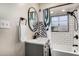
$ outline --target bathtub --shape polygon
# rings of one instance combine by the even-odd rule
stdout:
[[[52,56],[79,56],[79,54],[69,52],[56,50],[53,50],[52,52]]]

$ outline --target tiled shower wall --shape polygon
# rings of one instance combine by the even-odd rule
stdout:
[[[72,52],[73,50],[72,48],[73,46],[72,47],[73,43],[74,29],[74,18],[71,16],[69,16],[69,32],[52,32],[51,34],[52,40],[51,38],[52,44],[52,49],[58,49],[59,50]]]
[[[73,52],[73,46],[72,46],[74,41],[73,36],[74,38],[74,17],[70,16],[69,17],[69,32],[52,32],[48,31],[48,34],[49,32],[51,36],[50,40],[51,38],[51,46],[52,50],[55,49],[63,51],[66,51]],[[40,7],[42,10],[46,8],[53,7],[51,6],[56,6],[56,4],[41,4]],[[41,15],[40,18],[42,17],[43,19],[43,15]],[[58,5],[60,5],[59,3]]]
[[[52,36],[51,37],[52,37],[51,42],[52,42],[52,49],[62,50],[62,51],[69,51],[69,52],[74,52],[74,49],[72,45],[74,44],[74,41],[75,39],[73,37],[74,37],[74,35],[78,34],[79,37],[79,26],[78,26],[78,31],[77,32],[74,31],[74,17],[71,16],[69,16],[69,32],[53,32],[51,33]],[[78,13],[77,17],[78,16],[77,20],[78,19],[78,22],[79,22],[79,8],[77,13]],[[79,48],[78,50],[77,53],[79,52]],[[79,24],[79,23],[78,24]],[[79,42],[79,41],[78,41]],[[77,43],[77,42],[76,43]],[[78,44],[79,45],[79,44]]]

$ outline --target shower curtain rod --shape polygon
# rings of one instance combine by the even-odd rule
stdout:
[[[48,8],[45,9],[49,9],[59,7],[69,5],[74,3],[65,3],[67,4],[63,4],[55,6]]]

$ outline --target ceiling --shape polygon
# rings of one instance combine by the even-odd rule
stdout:
[[[65,14],[67,14],[68,11],[73,11],[75,9],[79,8],[79,4],[77,3],[75,4],[71,4],[67,5],[54,8],[51,8],[50,10],[50,14],[51,16],[55,16]]]

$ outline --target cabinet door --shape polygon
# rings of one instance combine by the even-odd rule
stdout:
[[[25,43],[25,56],[43,56],[43,45],[34,44],[30,43]]]

